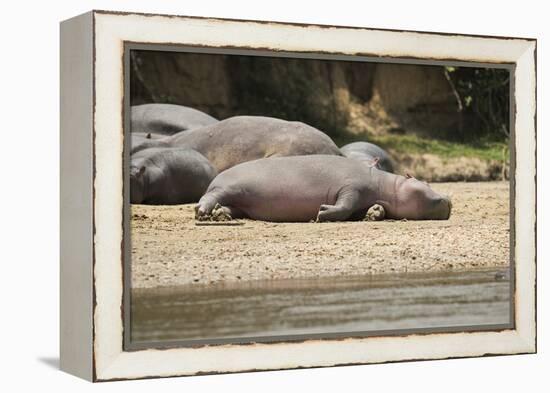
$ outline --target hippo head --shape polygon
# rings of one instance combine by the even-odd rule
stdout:
[[[451,212],[452,205],[449,197],[437,193],[426,183],[408,175],[405,177],[399,176],[396,182],[395,189],[395,201],[389,207],[389,216],[393,218],[419,220],[425,219],[430,220],[444,220],[449,219]]]
[[[131,166],[130,171],[130,203],[135,204],[139,204],[144,202],[145,196],[145,176],[146,166]]]

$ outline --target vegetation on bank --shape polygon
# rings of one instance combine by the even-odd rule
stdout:
[[[469,141],[481,137],[502,141],[509,138],[510,84],[510,72],[505,69],[462,67],[442,67],[443,72],[449,83],[457,101],[457,110],[460,116],[468,113],[472,114],[472,127],[459,127],[456,131],[456,136],[463,140]]]
[[[379,136],[370,136],[366,138],[342,138],[337,141],[339,146],[359,140],[367,140],[372,143],[376,144],[387,150],[390,150],[396,154],[421,154],[428,153],[436,155],[442,158],[449,158],[462,157],[477,158],[488,161],[495,160],[499,161],[503,159],[503,153],[507,152],[507,142],[495,141],[479,141],[471,143],[461,143],[431,138],[421,137],[413,134],[401,135],[384,134]]]

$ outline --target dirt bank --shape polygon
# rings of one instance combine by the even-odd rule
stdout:
[[[367,274],[420,271],[435,271],[484,267],[507,266],[509,257],[509,186],[507,182],[488,182],[484,183],[445,183],[431,184],[437,191],[453,195],[453,213],[449,221],[401,221],[322,223],[270,223],[245,220],[243,226],[195,226],[193,205],[167,206],[132,205],[132,287],[139,288],[225,281]]]
[[[459,157],[445,158],[432,154],[406,154],[393,152],[392,156],[397,164],[397,168],[396,173],[410,173],[420,179],[430,182],[468,181],[469,182],[476,181],[501,180],[508,177],[508,166],[501,161],[493,160],[485,160],[475,157]]]

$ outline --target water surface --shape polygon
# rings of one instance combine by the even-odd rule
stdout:
[[[131,300],[131,343],[159,343],[171,341],[254,337],[384,331],[398,329],[446,328],[453,327],[499,325],[508,324],[510,320],[510,284],[508,274],[495,269],[444,273],[352,276],[312,279],[273,280],[203,285],[189,285],[171,288],[149,289],[133,289]]]

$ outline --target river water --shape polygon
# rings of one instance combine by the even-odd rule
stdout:
[[[279,336],[387,331],[399,329],[453,328],[509,324],[510,318],[510,284],[508,271],[494,269],[457,272],[334,277],[330,278],[257,281],[227,284],[189,285],[172,288],[150,289],[133,289],[131,300],[131,342],[136,344],[169,342],[187,340],[205,340],[235,338],[239,341],[248,341],[242,337],[259,337],[275,339]]]

